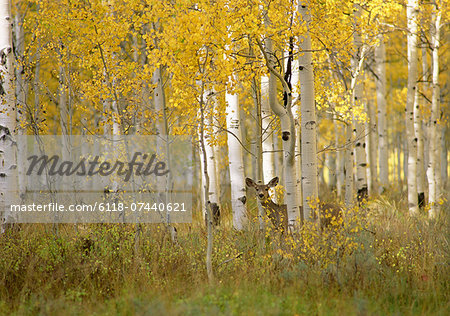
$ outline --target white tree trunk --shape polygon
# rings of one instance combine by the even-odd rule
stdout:
[[[205,129],[204,132],[204,143],[207,165],[206,163],[209,180],[209,198],[204,202],[218,203],[218,192],[216,186],[217,182],[216,175],[216,169],[215,164],[216,160],[214,156],[214,150],[211,137],[211,132]],[[213,94],[211,90],[205,90],[203,97],[205,104],[204,114],[205,122],[204,121],[205,127],[210,128],[213,122],[213,106],[214,98]],[[206,183],[206,179],[204,179],[204,186]]]
[[[432,37],[431,41],[432,45],[432,101],[430,122],[429,131],[430,144],[429,145],[429,163],[427,172],[429,181],[429,201],[430,205],[429,218],[436,218],[439,211],[439,201],[441,197],[440,155],[440,143],[439,139],[441,135],[440,130],[440,97],[439,74],[439,51],[440,31],[441,11],[436,2],[432,15]]]
[[[200,127],[199,129],[198,134],[199,140],[200,138],[198,149],[198,155],[200,163],[200,182],[199,180],[200,186],[200,208],[203,221],[204,222],[206,218],[206,207],[205,192],[205,188],[206,180],[204,176],[204,172],[205,168],[204,163],[203,147],[201,143],[201,137],[205,137],[201,135]]]
[[[421,209],[424,207],[425,178],[424,157],[424,143],[422,123],[422,118],[423,114],[420,108],[420,104],[419,89],[415,89],[414,106],[414,122],[415,136],[417,139],[417,181],[418,201],[418,205]]]
[[[167,134],[167,122],[165,119],[165,97],[160,67],[157,67],[154,71],[152,77],[152,85],[154,85],[153,96],[153,102],[156,116],[155,121],[156,135],[157,133],[156,144],[156,152],[161,160],[168,159],[165,156],[166,150],[166,146],[168,141]],[[164,192],[166,188],[167,182],[167,177],[159,177],[157,183],[156,181],[157,192]],[[164,203],[165,201],[161,201]]]
[[[257,178],[256,176],[258,182],[263,183],[264,176],[263,173],[263,134],[262,123],[261,98],[261,90],[255,77],[252,80],[252,95],[254,102],[256,110],[256,115],[257,119],[256,126],[257,135],[256,140],[256,148]],[[259,227],[262,232],[264,230],[265,226],[264,216],[265,212],[261,204],[262,203],[257,203],[258,207],[258,215]],[[248,45],[250,46],[250,51],[249,55],[254,56],[252,45]]]
[[[422,94],[427,95],[430,90],[430,73],[428,68],[427,57],[427,47],[422,47],[422,75],[424,81],[422,85]],[[430,120],[426,120],[423,124],[424,144],[424,157],[425,180],[426,185],[428,188],[427,169],[429,162],[429,126]],[[425,109],[431,106],[431,104],[428,104],[428,101],[426,97],[423,96],[420,98],[421,102],[421,106]]]
[[[2,0],[0,4],[0,90],[0,184],[0,205],[5,207],[0,210],[1,214],[1,234],[5,231],[6,227],[3,223],[11,223],[15,219],[8,216],[4,212],[9,209],[10,205],[17,203],[18,183],[16,147],[15,135],[16,131],[16,110],[14,84],[14,75],[11,25],[12,21],[10,3],[8,0]]]
[[[19,12],[19,8],[16,6],[16,13],[14,22],[16,55],[20,57],[16,61],[16,83],[15,90],[17,110],[17,123],[18,121],[17,132],[18,136],[26,134],[26,130],[22,127],[26,120],[26,101],[28,93],[28,81],[26,80],[23,62],[24,62],[24,42],[23,17]],[[18,176],[19,196],[23,200],[25,196],[27,184],[27,179],[24,168],[19,168]],[[17,146],[17,162],[19,166],[24,166],[26,158],[26,144],[23,142],[18,142]]]
[[[376,85],[376,92],[378,111],[378,133],[379,163],[378,161],[379,169],[380,194],[385,191],[389,184],[389,175],[388,152],[387,125],[386,98],[386,70],[385,63],[386,57],[384,40],[384,36],[380,34],[379,38],[380,42],[375,51],[375,72],[377,76]]]
[[[338,121],[334,118],[333,122],[334,126],[335,138],[335,146],[337,150],[336,153],[336,187],[338,199],[343,197],[342,193],[343,185],[345,181],[344,170],[344,152],[340,147],[340,141],[339,136],[341,133],[341,129],[339,128]]]
[[[227,91],[226,96],[227,110],[226,108],[227,120],[227,128],[229,132],[227,136],[228,140],[228,152],[230,176],[231,188],[231,203],[233,215],[233,227],[238,230],[243,230],[247,223],[247,218],[245,206],[245,198],[246,190],[245,185],[243,155],[241,143],[242,139],[241,132],[241,125],[239,105],[239,97],[237,93],[232,94]]]
[[[158,116],[156,119],[156,128],[157,138],[156,145],[157,153],[167,164],[170,169],[171,162],[170,164],[171,156],[169,142],[169,133],[166,109],[165,93],[163,83],[162,72],[160,67],[158,67],[153,71],[152,82],[155,85],[153,93],[153,98],[155,110]],[[157,190],[160,194],[161,199],[163,203],[170,202],[170,198],[172,183],[170,174],[169,172],[166,176],[157,178]],[[177,235],[175,228],[171,224],[170,213],[167,213],[165,221],[168,232],[171,237],[172,242],[176,243]]]
[[[269,76],[264,74],[261,78],[261,105],[262,127],[262,140],[263,174],[263,179],[262,179],[264,183],[268,182],[276,176],[275,171],[275,160],[273,136],[272,121],[273,117],[269,102]],[[275,203],[278,203],[272,187],[269,191],[272,198]]]
[[[206,143],[205,134],[205,110],[207,106],[208,102],[208,90],[205,91],[204,85],[202,82],[202,90],[206,92],[201,96],[200,107],[200,129],[199,133],[201,152],[201,158],[203,162],[202,166],[203,180],[204,191],[203,189],[205,204],[205,210],[207,221],[207,237],[206,262],[207,273],[209,282],[213,283],[214,277],[212,262],[213,238],[211,203],[207,203],[211,200],[210,189],[210,180],[208,171],[211,169],[208,165],[208,151]],[[213,152],[210,149],[209,152]]]
[[[221,172],[223,163],[221,159],[224,155],[221,147],[216,143],[213,147],[214,155],[215,178],[216,182],[215,185],[217,197],[217,202],[219,205],[221,200],[222,194],[222,185],[228,185],[224,181],[221,176]],[[220,133],[220,129],[218,125],[216,112],[214,110],[211,118],[212,130],[214,135],[218,135]],[[214,108],[217,108],[218,101],[215,94],[214,95],[213,100]]]
[[[295,161],[297,176],[297,205],[301,206],[303,204],[302,197],[301,172],[301,132],[300,123],[301,119],[300,110],[300,106],[299,90],[298,86],[299,82],[299,63],[298,59],[294,57],[292,61],[292,75],[291,79],[292,91],[292,100],[293,104],[292,107],[292,111],[294,118],[296,134],[295,149]]]
[[[344,165],[345,187],[345,205],[349,208],[353,206],[354,200],[354,164],[353,166],[354,160],[354,152],[352,148],[353,146],[353,128],[351,122],[348,122],[345,128],[346,132],[346,138],[345,161]]]
[[[375,113],[374,106],[371,101],[366,99],[365,106],[366,104],[366,112],[369,119],[366,123],[366,141],[367,145],[366,150],[366,154],[368,158],[368,163],[369,165],[368,172],[369,194],[373,195],[373,194],[378,191],[377,185],[378,187],[377,160],[377,126]]]
[[[446,134],[447,129],[447,125],[443,124],[441,128],[441,156],[440,160],[441,164],[441,182],[442,180],[441,188],[444,189],[447,187],[448,179],[448,148],[445,136]]]
[[[62,159],[65,161],[70,161],[70,155],[71,151],[70,146],[70,140],[68,135],[71,135],[71,129],[70,122],[71,124],[70,114],[70,110],[68,105],[68,101],[66,77],[65,71],[62,65],[59,73],[58,104],[60,112],[60,121],[62,140]]]
[[[360,106],[363,101],[363,89],[361,72],[364,59],[364,50],[362,46],[361,37],[359,27],[359,21],[361,14],[361,8],[359,5],[355,5],[354,19],[355,19],[354,41],[355,51],[352,57],[351,63],[352,65],[352,107]],[[366,146],[364,124],[354,117],[353,121],[355,134],[355,148],[356,170],[356,186],[358,202],[362,201],[368,197],[367,172],[367,160],[365,148]]]
[[[301,130],[302,172],[303,206],[303,218],[307,221],[312,220],[311,215],[311,203],[315,204],[318,198],[318,186],[317,159],[316,130],[317,126],[315,110],[315,99],[314,72],[312,59],[311,44],[311,38],[309,32],[309,24],[311,20],[308,1],[299,1],[298,10],[304,22],[306,22],[308,30],[300,42],[299,70],[301,87],[301,111],[302,115],[301,120]]]
[[[337,179],[336,166],[336,162],[337,152],[335,152],[329,151],[325,152],[325,170],[327,171],[328,175],[328,185],[330,189],[330,190],[334,190],[336,186]],[[330,113],[326,115],[330,121],[330,124],[332,121],[334,126],[334,120],[333,115],[334,114]]]
[[[418,212],[417,176],[417,140],[414,131],[414,97],[417,86],[417,24],[418,0],[408,0],[407,9],[408,42],[408,78],[405,122],[406,128],[406,136],[408,147],[407,181],[408,193],[408,207],[411,215],[416,215]]]

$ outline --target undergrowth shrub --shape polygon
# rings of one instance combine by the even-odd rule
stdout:
[[[340,307],[351,313],[359,311],[360,306],[384,314],[394,311],[410,313],[415,310],[420,314],[445,310],[449,300],[449,247],[448,212],[438,220],[430,222],[425,215],[410,219],[405,207],[382,197],[345,211],[343,219],[332,219],[331,227],[321,230],[316,222],[307,223],[297,232],[283,235],[275,231],[267,219],[265,232],[259,232],[256,215],[247,231],[235,232],[229,223],[223,223],[214,233],[213,264],[216,280],[212,287],[207,281],[205,264],[206,232],[200,219],[192,224],[177,224],[178,242],[173,243],[164,225],[141,225],[142,231],[137,239],[135,225],[99,224],[59,225],[59,234],[55,235],[50,225],[36,224],[21,224],[19,229],[9,231],[0,237],[0,314],[8,314],[26,307],[31,314],[39,313],[49,301],[55,301],[54,309],[73,304],[82,310],[96,311],[101,304],[113,309],[116,305],[104,302],[111,300],[125,304],[123,296],[129,297],[142,293],[141,303],[144,309],[146,300],[171,311],[186,309],[189,304],[214,305],[220,311],[234,310],[243,312],[247,307],[240,303],[236,293],[250,293],[260,298],[260,293],[266,293],[269,301],[278,303],[278,297],[292,295],[306,298],[303,306],[286,306],[292,313],[307,310],[313,313],[320,313],[316,302],[328,303],[331,309]],[[342,306],[335,300],[349,303],[352,307]],[[135,307],[135,303],[129,303],[131,307],[123,306],[124,311]],[[257,300],[248,298],[249,304],[258,304]],[[198,297],[211,297],[207,301]]]

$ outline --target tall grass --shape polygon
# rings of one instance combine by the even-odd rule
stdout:
[[[331,315],[338,313],[358,315],[373,314],[379,315],[390,314],[445,315],[450,307],[449,226],[448,207],[438,221],[428,222],[425,217],[410,219],[403,204],[394,203],[391,198],[381,197],[368,203],[367,207],[347,213],[343,224],[330,231],[319,231],[311,226],[280,241],[280,237],[269,231],[265,236],[253,227],[245,232],[235,232],[230,227],[230,215],[225,211],[225,223],[215,231],[213,264],[216,278],[214,285],[207,282],[205,264],[206,233],[197,217],[192,224],[178,224],[178,243],[173,243],[163,226],[143,225],[143,234],[136,246],[134,225],[93,224],[89,225],[62,225],[56,238],[50,225],[21,225],[0,238],[0,314],[33,314],[52,315],[94,313],[99,315],[122,314],[126,315],[209,314],[308,314]]]

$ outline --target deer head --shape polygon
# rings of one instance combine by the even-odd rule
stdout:
[[[279,177],[275,177],[266,184],[258,184],[253,180],[250,178],[246,178],[246,185],[249,187],[253,187],[256,191],[257,196],[261,202],[265,202],[269,200],[270,199],[269,190],[269,189],[277,186],[279,181]]]

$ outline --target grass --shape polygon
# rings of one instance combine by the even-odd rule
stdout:
[[[197,217],[192,225],[178,224],[178,244],[173,244],[163,226],[145,225],[139,243],[135,244],[135,227],[131,225],[94,224],[90,225],[60,225],[58,236],[54,234],[51,225],[23,224],[0,237],[0,315],[58,315],[62,313],[76,315],[197,315],[201,314],[248,315],[338,315],[447,315],[450,308],[449,263],[449,220],[447,215],[430,224],[424,217],[410,219],[400,204],[387,197],[368,202],[368,209],[346,216],[346,224],[329,235],[324,232],[319,234],[312,227],[284,241],[282,246],[275,242],[278,238],[269,232],[265,237],[255,229],[242,233],[230,230],[230,215],[226,212],[225,224],[215,231],[213,264],[216,278],[212,284],[206,279],[205,258],[206,233]],[[444,214],[449,214],[446,205]]]

